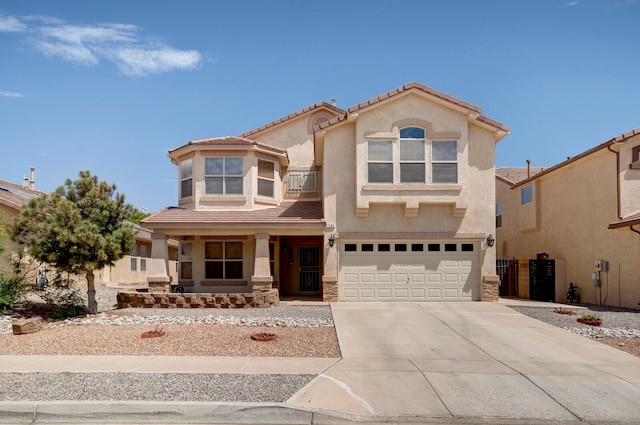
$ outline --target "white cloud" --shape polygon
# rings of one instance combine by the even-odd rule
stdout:
[[[196,51],[182,51],[165,47],[157,50],[129,49],[123,49],[117,52],[114,60],[122,72],[127,75],[136,76],[166,72],[175,69],[180,69],[189,70],[197,68],[202,60],[202,56]]]
[[[28,33],[28,42],[36,49],[48,57],[54,57],[83,66],[96,66],[102,61],[112,61],[122,73],[129,76],[143,76],[180,70],[196,70],[203,60],[201,54],[194,50],[181,50],[161,43],[153,38],[142,36],[142,29],[133,24],[103,23],[92,25],[73,25],[56,18],[38,15],[32,15],[20,18],[0,16],[0,30],[11,28],[22,28],[19,30]],[[32,26],[27,26],[24,22],[29,22]]]
[[[0,91],[0,97],[1,97],[21,98],[25,96],[21,93],[9,91]]]
[[[579,4],[579,1],[570,1],[565,4],[568,6],[575,6]]]
[[[12,16],[4,16],[0,15],[0,32],[22,32],[26,30],[27,26],[17,18]]]

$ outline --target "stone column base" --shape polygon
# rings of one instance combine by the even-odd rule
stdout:
[[[323,294],[323,301],[328,302],[336,302],[339,300],[338,289],[338,280],[337,276],[329,275],[322,276]]]
[[[482,296],[482,302],[495,302],[499,301],[499,276],[495,275],[483,275]]]

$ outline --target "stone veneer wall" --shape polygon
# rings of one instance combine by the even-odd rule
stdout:
[[[495,302],[499,301],[499,280],[498,276],[485,276],[483,280],[482,289],[482,296],[481,300],[485,302]]]
[[[279,305],[279,295],[277,289],[272,289],[264,292],[242,293],[186,293],[182,294],[176,293],[152,292],[122,291],[118,292],[117,297],[117,302],[118,308],[127,308],[131,307],[136,308],[247,308],[251,307],[260,308],[270,307]]]

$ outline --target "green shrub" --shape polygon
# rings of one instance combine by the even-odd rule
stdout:
[[[15,275],[8,275],[0,273],[0,309],[5,309],[13,306],[17,300],[23,296],[26,293],[27,289],[22,278]]]
[[[581,318],[584,320],[589,321],[596,321],[600,318],[597,314],[593,313],[584,313],[586,314],[582,314]]]

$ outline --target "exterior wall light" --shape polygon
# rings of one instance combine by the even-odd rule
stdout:
[[[487,244],[489,247],[493,247],[495,243],[495,239],[491,233],[487,238]]]
[[[328,239],[329,245],[330,247],[334,247],[335,241],[334,233],[333,235],[332,233]]]

